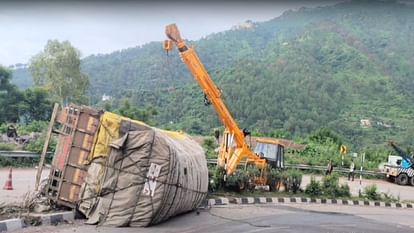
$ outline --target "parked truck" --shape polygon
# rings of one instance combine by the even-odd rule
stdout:
[[[414,161],[413,157],[399,147],[393,142],[389,142],[390,146],[394,149],[397,155],[390,155],[388,158],[388,163],[384,165],[384,172],[387,178],[392,182],[394,182],[400,185],[405,185],[409,184],[414,186]]]

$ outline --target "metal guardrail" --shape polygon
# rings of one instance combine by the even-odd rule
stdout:
[[[217,159],[207,159],[207,164],[217,164]]]
[[[285,167],[288,168],[292,168],[302,170],[309,170],[326,171],[328,167],[324,166],[311,165],[299,164],[295,165],[291,164],[285,164]],[[383,175],[386,173],[381,172],[365,170],[362,171],[354,169],[356,170],[354,172],[357,176],[357,174],[368,175]],[[344,173],[349,173],[349,169],[347,168],[334,167],[333,170],[334,171]],[[217,164],[217,160],[215,159],[207,159],[207,164]]]
[[[289,164],[285,164],[285,167],[289,168],[293,168],[303,170],[311,170],[326,171],[327,169],[327,167],[326,166],[308,165],[301,164],[295,165]],[[367,170],[363,170],[362,173],[362,175],[380,175],[384,174],[383,172],[371,171]],[[349,173],[349,168],[335,167],[334,166],[333,171],[344,173]],[[361,174],[361,171],[355,169],[354,173],[357,174]]]
[[[0,151],[0,157],[29,157],[33,158],[41,156],[40,155],[40,153],[33,152],[27,151]],[[52,152],[47,152],[46,156],[51,156],[52,154]]]
[[[39,157],[40,155],[39,153],[26,151],[0,151],[0,157],[30,157],[34,158],[35,157]],[[294,165],[292,164],[285,164],[286,169],[287,168],[292,168],[302,170],[309,170],[326,171],[326,166],[309,165],[301,164]],[[361,175],[382,175],[385,173],[375,171],[363,170]],[[344,173],[349,173],[349,169],[345,168],[339,168],[333,167],[333,171]],[[217,159],[207,159],[207,164],[217,164]],[[359,174],[362,172],[359,170],[355,170],[354,172],[355,174]],[[51,156],[53,152],[49,152],[48,151],[47,156]]]

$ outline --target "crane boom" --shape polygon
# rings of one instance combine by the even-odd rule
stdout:
[[[230,132],[234,134],[235,140],[237,145],[241,147],[244,143],[244,136],[242,132],[221,98],[221,92],[212,80],[200,60],[197,54],[193,48],[187,47],[185,43],[182,39],[180,35],[177,27],[174,23],[166,27],[166,33],[168,38],[175,42],[180,54],[183,61],[186,65],[205,94],[211,102],[214,108],[223,124],[227,127]]]
[[[397,152],[397,154],[405,160],[407,161],[408,165],[414,169],[414,159],[406,152],[398,146],[392,141],[389,142],[389,143],[393,149]]]
[[[262,169],[266,164],[266,160],[261,158],[251,151],[245,140],[244,132],[240,129],[237,123],[226,106],[221,97],[221,91],[215,84],[209,75],[194,49],[187,46],[185,42],[181,37],[179,30],[175,24],[166,25],[166,35],[176,46],[182,60],[187,66],[189,70],[206,96],[213,106],[220,120],[225,127],[227,132],[234,138],[235,144],[234,152],[231,148],[226,152],[228,153],[226,157],[227,166],[226,170],[228,175],[229,174],[233,173],[242,159],[247,157],[250,162],[253,162]],[[172,46],[167,42],[166,48],[171,49]]]

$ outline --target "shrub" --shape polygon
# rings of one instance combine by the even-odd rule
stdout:
[[[3,123],[1,124],[0,125],[0,133],[2,134],[7,132],[7,128],[8,128],[7,124]]]
[[[213,159],[217,158],[217,153],[215,151],[216,147],[218,146],[215,139],[211,137],[208,138],[203,141],[203,142],[202,146],[206,153],[207,158],[209,159]]]
[[[34,121],[29,124],[25,125],[21,125],[17,127],[18,135],[27,135],[33,132],[43,132],[47,130],[48,126],[49,123],[45,121]]]
[[[38,165],[39,161],[39,159],[38,157],[34,158],[30,157],[20,157],[16,158],[10,157],[0,157],[0,167],[32,167]],[[47,157],[46,159],[46,163],[50,163],[51,161],[51,157]]]
[[[223,188],[223,177],[225,173],[225,171],[223,168],[216,166],[210,166],[208,167],[209,171],[209,190],[214,192]]]
[[[226,178],[225,187],[230,190],[233,191],[239,192],[245,189],[247,186],[250,178],[246,170],[236,170],[234,173]]]
[[[296,170],[291,170],[290,172],[290,176],[292,179],[292,190],[295,194],[300,188],[300,187],[302,180],[302,173],[300,171]]]
[[[1,157],[0,155],[0,167],[8,167],[13,166],[14,168],[15,163],[13,159],[14,158],[8,157]]]
[[[382,193],[383,197],[382,199],[386,202],[399,202],[400,200],[399,196],[398,198],[397,198],[387,192],[388,193]]]
[[[339,175],[334,173],[333,174],[323,177],[322,182],[322,187],[323,195],[333,198],[334,197],[351,197],[350,188],[347,184],[341,185],[339,185]]]
[[[246,174],[251,178],[252,178],[256,177],[261,176],[261,170],[256,166],[250,166],[249,164],[245,170]]]
[[[364,197],[370,200],[380,200],[381,198],[380,194],[377,191],[377,186],[374,184],[370,185],[369,185],[364,188]]]
[[[305,191],[306,194],[312,197],[314,197],[322,195],[322,187],[320,182],[318,181],[313,177],[311,177],[311,179],[310,183],[306,186]]]
[[[282,178],[282,172],[280,169],[276,169],[272,168],[273,169],[270,169],[267,175],[267,179],[269,187],[270,187],[270,191],[279,191],[280,187],[280,183],[281,184],[283,179]]]
[[[302,179],[302,175],[300,171],[296,170],[288,170],[284,172],[283,171],[282,176],[283,182],[285,186],[285,191],[287,192],[291,191],[294,193],[296,193],[300,188],[301,183]]]
[[[24,149],[29,151],[34,152],[41,153],[43,149],[44,144],[46,139],[46,135],[44,134],[42,134],[42,135],[34,140],[30,140],[28,144],[26,145],[25,145]],[[52,137],[49,143],[48,150],[48,152],[54,152],[56,148],[57,142],[56,138]]]
[[[323,177],[322,182],[323,194],[329,197],[334,197],[339,196],[339,176],[336,174],[334,173]]]
[[[351,195],[350,188],[348,184],[343,184],[345,185],[340,185],[338,194],[339,197],[350,197]]]
[[[11,151],[16,149],[16,146],[14,144],[0,143],[0,151]]]

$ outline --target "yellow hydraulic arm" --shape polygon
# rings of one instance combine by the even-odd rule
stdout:
[[[245,141],[245,136],[243,131],[241,130],[229,111],[221,98],[221,92],[212,80],[200,60],[194,49],[187,46],[182,38],[176,25],[174,24],[166,25],[166,34],[169,39],[164,44],[164,48],[168,50],[172,49],[173,42],[178,49],[181,59],[185,63],[206,96],[213,106],[218,115],[219,118],[225,126],[225,130],[229,137],[226,139],[225,148],[221,148],[218,164],[224,166],[228,175],[233,173],[241,160],[247,157],[250,162],[254,162],[259,168],[264,168],[266,164],[266,161],[255,154],[249,147]],[[235,144],[233,149],[231,143],[234,139]]]

